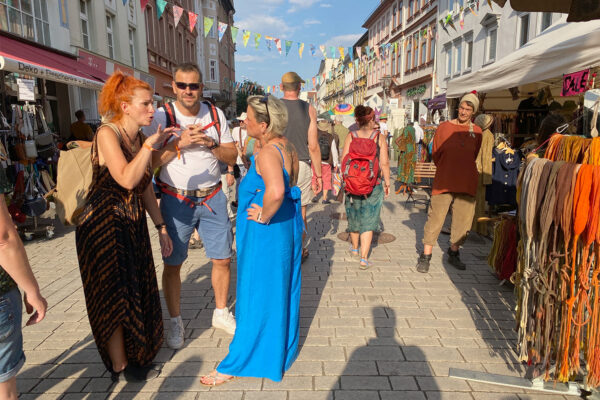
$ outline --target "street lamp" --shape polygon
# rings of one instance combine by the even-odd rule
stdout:
[[[383,88],[383,92],[384,96],[383,101],[382,113],[387,113],[387,92],[390,85],[392,81],[392,77],[388,75],[386,75],[381,78],[381,80]]]

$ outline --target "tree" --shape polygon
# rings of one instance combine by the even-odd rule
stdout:
[[[247,107],[247,100],[248,96],[255,95],[261,95],[265,93],[263,88],[257,83],[246,80],[242,85],[236,92],[236,103],[237,109],[239,114],[246,111]]]

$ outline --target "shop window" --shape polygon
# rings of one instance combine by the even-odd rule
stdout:
[[[108,54],[110,59],[114,59],[114,36],[113,32],[114,18],[111,14],[106,14],[106,22],[107,36]]]
[[[553,13],[549,12],[543,12],[541,18],[541,28],[540,32],[542,32],[551,26],[552,24]]]
[[[129,28],[129,45],[131,62],[131,66],[135,68],[136,66],[136,62],[135,51],[136,53],[135,46],[135,29],[131,28]]]
[[[495,61],[496,56],[497,34],[497,28],[495,25],[493,28],[489,28],[487,32],[486,43],[486,62],[491,62]]]
[[[519,34],[518,38],[519,40],[518,44],[519,43],[518,47],[520,47],[526,44],[529,40],[529,28],[530,16],[529,14],[525,14],[519,17]]]
[[[39,43],[50,46],[50,38],[46,0],[24,0],[16,1],[0,0],[0,29]]]

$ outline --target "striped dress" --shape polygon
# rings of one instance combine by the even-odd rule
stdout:
[[[144,190],[151,181],[151,172],[149,168],[141,181],[133,190],[124,189],[113,179],[107,167],[99,165],[96,140],[95,136],[92,151],[93,172],[94,176],[85,208],[76,231],[76,244],[89,321],[98,350],[107,369],[112,372],[112,364],[108,352],[108,340],[119,326],[123,327],[126,354],[129,364],[145,366],[151,363],[161,346],[163,339],[163,326],[160,299],[142,195]],[[121,140],[121,149],[129,163],[135,156]],[[142,137],[137,138],[143,142]]]

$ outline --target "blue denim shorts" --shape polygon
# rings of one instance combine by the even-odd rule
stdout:
[[[0,382],[5,382],[16,376],[19,371],[25,363],[25,356],[23,350],[23,340],[21,324],[22,322],[22,304],[21,295],[18,289],[15,288],[0,296]]]
[[[186,202],[168,194],[164,194],[161,199],[160,206],[161,212],[173,245],[172,255],[162,259],[166,265],[181,265],[187,257],[189,241],[194,229],[197,229],[203,242],[207,257],[213,259],[226,259],[231,257],[232,253],[233,236],[231,223],[227,211],[227,198],[221,189],[217,194],[208,200],[205,205],[197,205],[192,208]],[[188,197],[191,201],[200,202],[203,198],[193,197]]]

